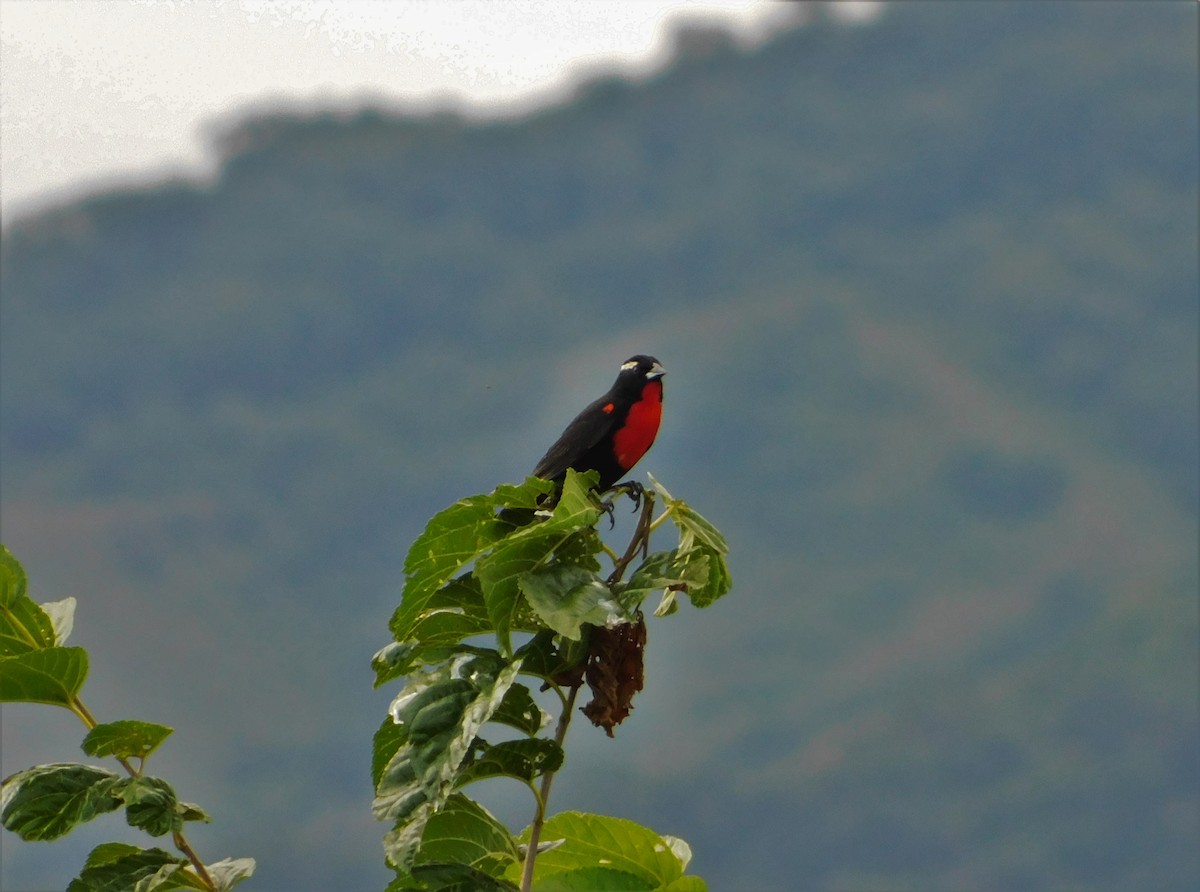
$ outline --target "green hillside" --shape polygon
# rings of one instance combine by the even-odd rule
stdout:
[[[609,76],[581,85],[572,101],[515,120],[481,123],[447,113],[417,118],[386,107],[230,121],[216,178],[98,195],[4,226],[1,270],[0,439],[3,539],[26,565],[38,598],[80,597],[79,635],[94,654],[92,707],[113,717],[131,707],[178,730],[159,767],[216,817],[192,839],[200,849],[257,856],[263,889],[378,888],[384,883],[378,828],[369,820],[368,742],[387,699],[371,695],[368,665],[399,593],[404,550],[430,513],[461,496],[521,478],[577,407],[603,390],[626,355],[652,351],[668,367],[665,428],[643,467],[718,523],[731,541],[735,592],[710,611],[649,629],[647,688],[614,742],[576,728],[554,806],[620,814],[688,839],[713,890],[1193,889],[1200,881],[1198,442],[1197,6],[1193,3],[898,3],[868,26],[817,18],[750,51],[718,33],[687,31],[671,66],[642,83]],[[73,753],[72,738],[30,710],[4,709],[2,774]],[[84,857],[18,843],[6,838],[0,887],[62,886]],[[529,816],[502,798],[492,805],[517,824]]]

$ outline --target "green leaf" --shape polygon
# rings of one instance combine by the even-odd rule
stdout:
[[[145,849],[122,843],[105,843],[92,850],[79,877],[72,881],[67,888],[67,892],[126,892],[130,890],[164,892],[171,889],[204,889],[199,879],[186,870],[186,859],[175,856],[159,848]]]
[[[72,597],[52,602],[46,602],[40,605],[52,624],[54,635],[53,644],[63,646],[73,630],[74,617],[77,604],[76,599]]]
[[[538,507],[542,499],[553,492],[554,488],[553,482],[530,476],[522,483],[517,485],[505,484],[496,488],[490,496],[495,509],[509,508],[524,509],[533,509]]]
[[[146,759],[173,732],[172,728],[154,723],[132,720],[120,720],[114,722],[99,724],[86,735],[82,743],[82,748],[86,754],[95,757],[114,756],[118,758],[133,758]]]
[[[685,590],[693,606],[700,608],[707,607],[730,590],[732,582],[724,556],[704,545],[686,552],[687,557],[684,574],[697,580],[688,584]]]
[[[55,646],[58,642],[54,625],[50,617],[41,606],[25,596],[17,599],[7,606],[0,609],[0,657],[14,655]]]
[[[408,640],[413,625],[425,609],[434,594],[465,566],[501,539],[510,527],[496,519],[493,498],[489,496],[474,496],[458,502],[434,516],[409,550],[404,567],[407,576],[400,604],[389,623],[395,638],[399,641]]]
[[[27,597],[27,576],[23,567],[7,547],[0,543],[0,609],[9,607],[19,600]]]
[[[436,812],[435,803],[419,795],[413,803],[405,803],[406,810],[398,820],[393,830],[383,836],[383,846],[386,860],[389,865],[398,868],[410,877],[405,866],[410,865],[420,848],[421,836],[429,820]],[[411,887],[402,884],[401,888],[406,889]],[[418,890],[423,886],[415,886]],[[379,802],[378,795],[375,801]]]
[[[114,791],[121,782],[119,775],[105,769],[76,763],[55,763],[37,766],[15,774],[6,779],[0,789],[0,820],[6,828],[27,841],[57,839],[79,824],[120,807],[121,801]]]
[[[672,520],[682,533],[690,532],[695,540],[723,555],[728,553],[728,546],[723,536],[715,526],[683,501],[672,497],[659,482],[650,476],[651,484],[662,498]]]
[[[695,607],[705,607],[729,590],[730,584],[728,570],[723,557],[709,546],[697,543],[689,531],[681,534],[681,546],[670,551],[653,553],[637,568],[627,584],[620,592],[620,601],[628,609],[635,607],[652,591],[674,589],[686,591]],[[668,600],[655,612],[661,615],[673,611],[672,601]]]
[[[641,603],[650,593],[674,586],[686,585],[698,581],[686,575],[686,563],[681,563],[679,549],[651,553],[635,570],[621,590],[621,601],[626,607],[631,608]]]
[[[647,892],[663,888],[640,876],[600,865],[556,873],[536,882],[537,892],[604,892]]]
[[[179,802],[177,806],[177,811],[181,818],[185,822],[194,822],[211,823],[212,819],[201,807],[193,803]]]
[[[506,540],[493,551],[479,560],[474,571],[481,584],[491,624],[503,652],[511,652],[511,632],[519,607],[519,577],[550,558],[555,547],[561,540],[561,536],[555,534],[543,535],[536,533],[543,524],[526,527]]]
[[[543,774],[559,770],[563,760],[563,749],[553,741],[539,738],[506,741],[484,746],[459,773],[456,783],[458,788],[480,780],[504,776],[528,782]]]
[[[175,791],[167,781],[154,777],[136,777],[125,782],[118,792],[126,804],[126,819],[130,826],[137,827],[156,837],[182,829],[183,819]]]
[[[564,481],[561,495],[550,520],[562,526],[567,525],[575,529],[594,526],[600,515],[600,508],[594,492],[599,480],[599,472],[591,471],[582,474],[572,469],[568,469]]]
[[[396,875],[385,888],[383,892],[428,892],[427,887],[422,883],[418,883],[407,870],[392,868],[396,871]]]
[[[529,675],[547,680],[578,666],[587,656],[586,638],[579,642],[561,638],[551,630],[547,629],[537,634],[518,650],[514,656],[522,660],[522,674]]]
[[[732,582],[725,556],[729,548],[719,530],[701,515],[684,502],[673,497],[651,476],[651,481],[667,509],[666,514],[678,528],[679,546],[671,551],[662,551],[649,555],[634,572],[627,583],[618,590],[619,601],[628,611],[638,606],[653,592],[662,590],[663,596],[655,614],[663,617],[677,610],[677,592],[686,592],[694,606],[701,608],[708,606],[730,590]]]
[[[376,675],[374,684],[377,688],[390,681],[408,674],[419,662],[417,658],[420,648],[419,642],[408,641],[406,642],[390,642],[373,655],[371,665]]]
[[[372,810],[378,820],[397,822],[394,830],[385,837],[385,852],[392,863],[405,868],[417,850],[426,821],[446,802],[478,731],[495,713],[518,674],[520,662],[507,663],[496,653],[463,655],[449,664],[412,680],[388,710],[395,721],[404,726],[404,736],[388,731],[385,742],[389,745],[400,737],[400,745],[379,774]]]
[[[216,884],[219,892],[226,892],[254,874],[257,865],[253,858],[237,858],[235,859],[225,859],[205,866],[207,871]]]
[[[422,884],[419,888],[436,892],[517,892],[518,887],[511,882],[492,876],[481,870],[459,863],[430,863],[412,867],[412,876]]]
[[[622,619],[626,613],[615,600],[608,586],[594,573],[572,565],[557,565],[530,571],[519,578],[520,586],[529,604],[542,620],[557,633],[573,640],[581,639],[581,626],[585,623],[605,626],[611,620]]]
[[[528,688],[521,683],[514,683],[505,694],[499,706],[491,717],[490,721],[503,724],[521,731],[530,736],[535,736],[550,723],[551,717],[534,700]],[[522,672],[526,668],[522,664]]]
[[[455,862],[480,868],[494,876],[500,875],[507,864],[517,861],[519,855],[515,840],[504,826],[483,806],[456,792],[450,796],[442,809],[431,817],[424,831],[416,864]]]
[[[518,531],[515,535],[546,535],[555,534],[563,538],[593,528],[600,517],[601,509],[593,490],[598,480],[598,473],[593,470],[581,475],[572,469],[568,469],[559,498],[551,514],[546,520]]]
[[[605,546],[595,526],[578,530],[561,542],[554,551],[553,559],[556,564],[575,566],[592,572],[599,573],[601,566],[598,556]]]
[[[470,637],[489,632],[491,627],[479,583],[469,572],[454,579],[431,595],[421,610],[405,615],[405,627],[392,626],[398,642],[384,647],[372,658],[372,666],[376,673],[376,688],[392,679],[406,675],[422,663],[437,662],[446,657],[445,648],[457,644]]]
[[[673,569],[687,577],[685,589],[694,607],[704,608],[729,591],[733,583],[725,557],[728,552],[727,542],[715,526],[683,501],[674,498],[651,476],[651,482],[662,497],[669,517],[679,530],[679,543]],[[673,605],[668,598],[657,612],[672,612]]]
[[[681,838],[669,835],[662,835],[661,838],[674,855],[679,862],[682,870],[686,870],[692,859],[693,855],[691,847],[686,841]]]
[[[678,611],[679,606],[677,598],[677,591],[673,589],[668,589],[663,591],[659,604],[655,609],[653,614],[657,617],[663,617],[671,615]]]
[[[127,856],[146,851],[136,845],[114,842],[100,844],[93,849],[85,861],[85,867],[95,867],[113,863]]]
[[[631,875],[649,884],[646,888],[655,889],[668,885],[681,877],[686,866],[678,840],[660,835],[649,829],[624,819],[574,812],[565,812],[547,819],[540,838],[546,842],[562,839],[562,844],[536,856],[534,886],[541,891],[544,882],[556,874],[599,867]],[[520,836],[521,842],[528,842],[528,827]]]
[[[465,574],[453,580],[434,593],[410,630],[409,637],[414,638],[426,645],[452,644],[490,629],[484,598],[478,582],[472,574]]]
[[[457,658],[469,655],[498,655],[494,649],[460,643],[451,645],[442,645],[431,648],[422,648],[416,645],[409,651],[406,645],[395,645],[411,655],[412,661],[408,671],[399,674],[407,676],[415,673],[418,668],[428,670]],[[379,661],[393,659],[388,653],[391,646],[387,646],[377,653],[373,659],[374,666],[380,667]],[[389,669],[381,677],[390,680],[398,666]],[[408,659],[401,652],[394,659]]]
[[[723,536],[715,526],[684,502],[676,500],[670,503],[672,520],[680,530],[691,533],[697,542],[723,555],[728,553],[728,546]]]
[[[408,735],[407,725],[395,722],[390,715],[385,718],[373,737],[372,776],[373,786],[378,787],[383,773],[397,752],[407,739]]]
[[[0,702],[38,702],[54,705],[69,706],[82,686],[88,671],[87,651],[78,647],[49,647],[44,649],[0,657]]]
[[[666,885],[661,888],[661,892],[707,892],[707,884],[701,877],[691,875],[681,877]]]
[[[595,551],[600,549],[599,539],[576,540],[577,536],[590,530],[595,526],[601,511],[590,488],[594,486],[598,475],[594,471],[581,475],[568,469],[560,498],[549,518],[520,528],[510,534],[492,550],[477,561],[475,573],[480,582],[489,618],[504,653],[511,652],[510,632],[514,627],[514,621],[520,611],[520,579],[522,575],[550,561],[560,549],[574,551],[569,545],[581,541],[594,542]]]
[[[161,867],[158,871],[139,880],[132,888],[132,892],[166,892],[179,889],[206,890],[207,888],[199,878],[191,873],[185,865],[172,864]]]
[[[188,861],[158,848],[146,849],[123,843],[106,843],[98,846],[89,854],[83,872],[68,888],[68,892],[113,892],[182,889],[207,890],[206,886],[188,867]],[[208,867],[211,873],[214,865]]]

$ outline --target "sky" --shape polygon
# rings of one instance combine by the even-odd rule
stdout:
[[[0,205],[6,221],[90,191],[185,173],[201,177],[211,165],[210,138],[217,130],[253,110],[276,106],[324,108],[377,100],[401,107],[453,106],[477,115],[513,114],[561,96],[583,71],[647,72],[665,60],[670,30],[687,17],[722,21],[749,44],[764,36],[778,17],[798,14],[796,5],[745,0],[325,0],[0,0]],[[850,16],[868,14],[871,4],[844,4],[838,13]]]

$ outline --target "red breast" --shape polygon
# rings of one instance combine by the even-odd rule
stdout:
[[[621,467],[627,470],[633,467],[652,445],[659,429],[662,411],[662,381],[656,378],[646,382],[638,400],[631,405],[623,426],[614,434],[613,445],[616,458]]]

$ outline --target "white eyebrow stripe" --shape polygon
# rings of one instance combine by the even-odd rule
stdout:
[[[636,361],[627,361],[620,366],[621,370],[628,370],[636,368],[638,364]]]

